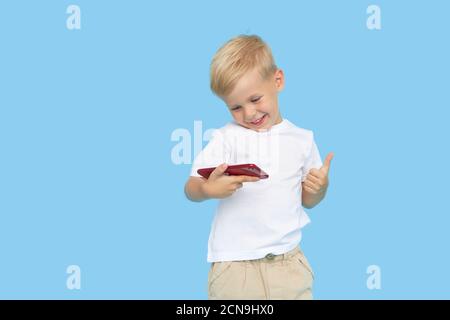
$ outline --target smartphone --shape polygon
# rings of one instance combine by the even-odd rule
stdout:
[[[229,165],[226,170],[224,174],[231,175],[243,175],[247,176],[258,177],[261,179],[265,179],[270,176],[255,164],[240,164],[238,165]],[[216,167],[212,167],[210,168],[206,168],[198,169],[197,172],[207,180],[212,172]]]

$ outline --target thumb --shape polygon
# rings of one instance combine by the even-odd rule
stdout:
[[[211,173],[209,178],[213,178],[214,179],[224,174],[224,173],[228,167],[228,165],[224,163],[215,168],[212,173]]]
[[[332,152],[330,152],[327,156],[322,167],[321,166],[321,170],[328,174],[331,162],[334,156],[334,153]]]

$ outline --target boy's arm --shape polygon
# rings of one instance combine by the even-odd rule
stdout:
[[[203,186],[206,181],[204,178],[198,177],[192,177],[191,175],[185,185],[184,191],[187,198],[192,201],[196,202],[200,202],[204,200],[209,199],[207,195],[205,193],[203,189]]]
[[[310,209],[317,205],[325,197],[329,182],[328,181],[328,176],[330,165],[331,160],[335,154],[329,153],[326,158],[323,166],[319,169],[314,168],[310,170],[304,182],[302,182],[302,203],[303,207]]]

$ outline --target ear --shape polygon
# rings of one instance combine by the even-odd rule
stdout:
[[[281,69],[277,69],[277,71],[275,73],[275,82],[277,90],[277,91],[281,91],[284,87],[285,82],[284,78],[284,74],[282,70]]]

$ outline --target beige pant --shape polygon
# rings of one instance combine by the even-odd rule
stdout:
[[[212,263],[208,277],[208,299],[282,299],[286,300],[297,299],[312,299],[312,294],[313,272],[306,258],[298,247],[284,254],[274,256],[269,254],[264,258],[255,260],[216,262]]]

